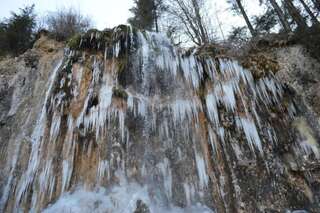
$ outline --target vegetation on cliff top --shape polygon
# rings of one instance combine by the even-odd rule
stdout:
[[[320,58],[319,47],[320,24],[318,17],[320,8],[317,1],[296,0],[292,1],[287,0],[280,2],[273,0],[260,0],[260,7],[265,9],[261,15],[250,16],[250,8],[246,8],[245,0],[228,1],[231,10],[235,16],[242,17],[247,26],[235,26],[226,39],[218,14],[215,28],[211,23],[213,17],[207,16],[211,11],[208,6],[209,0],[152,0],[148,1],[142,0],[135,0],[134,5],[130,10],[133,15],[128,21],[135,29],[154,31],[166,33],[176,45],[181,46],[194,44],[204,50],[201,54],[213,53],[226,55],[241,54],[246,56],[252,52],[259,52],[260,46],[274,48],[273,43],[298,44],[304,45],[315,58]],[[121,39],[121,33],[127,34],[127,29],[124,24],[118,27],[117,36],[112,29],[99,30],[92,28],[92,21],[73,8],[62,9],[49,13],[40,21],[36,21],[34,6],[22,8],[18,14],[13,12],[10,18],[0,22],[0,55],[19,55],[32,46],[33,42],[38,38],[38,33],[43,27],[47,31],[46,35],[59,41],[65,41],[71,49],[103,50],[108,46]],[[287,39],[291,42],[282,42]]]

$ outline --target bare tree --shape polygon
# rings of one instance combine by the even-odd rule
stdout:
[[[276,1],[277,0],[269,0],[269,1],[277,14],[278,17],[280,21],[282,26],[283,26],[283,28],[286,32],[290,32],[291,30],[290,24],[288,22],[285,16],[280,7]]]
[[[319,22],[311,10],[307,4],[304,0],[299,0],[299,1],[307,12],[311,18],[312,22],[315,24],[319,24]]]
[[[232,8],[231,8],[233,11],[242,15],[250,32],[252,36],[256,36],[257,33],[256,32],[253,27],[247,14],[243,6],[242,1],[243,0],[228,0],[228,4],[229,2],[232,6]]]
[[[212,36],[208,17],[208,11],[206,5],[206,0],[174,0],[172,1],[167,1],[167,12],[169,16],[173,19],[178,20],[175,24],[181,25],[176,27],[176,29],[181,29],[187,36],[191,41],[197,45],[207,44],[212,40]]]
[[[77,11],[71,8],[67,9],[60,9],[59,11],[49,14],[46,19],[46,24],[49,31],[54,35],[57,40],[65,40],[71,37],[77,33],[81,33],[84,32],[90,28],[92,24],[91,20],[87,17],[85,17],[82,15]]]
[[[166,10],[167,8],[164,2],[166,0],[154,0],[154,7],[153,11],[154,23],[156,31],[157,32],[159,32],[160,28],[159,30],[159,21],[163,14]]]
[[[301,14],[300,14],[298,9],[297,9],[293,3],[293,0],[283,0],[285,6],[293,20],[295,21],[298,26],[298,28],[303,29],[307,28],[307,25],[304,19]]]
[[[315,7],[318,11],[319,13],[320,11],[320,0],[311,0],[313,3]]]

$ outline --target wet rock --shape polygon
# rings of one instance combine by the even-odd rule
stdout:
[[[141,200],[137,200],[136,204],[136,208],[134,212],[135,213],[150,213],[149,207]]]
[[[0,211],[14,211],[18,207],[26,211],[33,209],[41,212],[50,203],[59,207],[64,198],[80,185],[88,191],[79,191],[80,195],[91,195],[79,203],[92,208],[121,209],[122,199],[133,201],[128,208],[137,213],[148,212],[154,207],[161,212],[171,207],[183,211],[195,209],[194,212],[210,211],[227,212],[283,212],[287,209],[319,209],[319,168],[318,125],[319,115],[317,97],[319,74],[313,70],[319,66],[298,47],[282,48],[269,53],[253,54],[248,63],[248,67],[255,67],[251,71],[229,57],[216,56],[227,52],[213,46],[194,51],[181,52],[173,47],[168,39],[158,33],[140,32],[122,25],[114,29],[101,32],[93,29],[69,42],[69,48],[62,57],[62,45],[42,36],[35,44],[33,49],[15,60],[11,59],[0,63],[0,120],[4,123],[0,128],[1,147],[4,151],[0,158],[0,188],[3,195]],[[101,193],[91,193],[98,188],[104,188]],[[69,199],[78,199],[77,194]]]
[[[37,67],[39,60],[39,56],[36,52],[32,51],[28,51],[24,53],[23,58],[24,61],[26,66],[29,67],[33,68],[33,69],[37,68]]]
[[[113,98],[114,97],[126,100],[128,99],[128,95],[124,89],[120,88],[115,88],[115,86],[112,90],[113,94]]]

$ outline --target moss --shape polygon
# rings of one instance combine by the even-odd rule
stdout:
[[[108,59],[113,57],[113,48],[115,44],[120,43],[120,52],[118,56],[121,60],[119,63],[120,70],[125,69],[127,61],[127,56],[129,52],[131,44],[129,40],[128,41],[128,36],[130,32],[130,28],[125,25],[121,25],[117,27],[112,29],[106,29],[102,31],[95,29],[91,29],[86,32],[82,34],[78,34],[71,38],[68,42],[69,48],[73,50],[84,51],[88,52],[90,54],[95,54],[99,53],[104,54],[106,50],[106,58]]]
[[[114,87],[112,91],[113,91],[113,95],[111,96],[118,98],[120,98],[126,100],[128,99],[128,95],[124,89],[120,88],[116,88]]]
[[[76,35],[69,39],[67,43],[67,46],[71,49],[78,49],[81,41],[81,36],[80,34],[76,34]]]
[[[79,34],[77,34],[75,35],[69,39],[67,44],[69,48],[73,50],[78,49],[79,49],[79,47],[81,40],[81,35]]]
[[[124,24],[117,26],[116,28],[121,30],[119,31],[127,32],[129,27],[126,25],[122,25]]]
[[[96,29],[91,29],[86,32],[87,33],[81,34],[77,34],[71,38],[69,39],[67,44],[70,49],[75,50],[104,50],[106,43],[110,43],[112,36],[109,30],[100,31]]]
[[[93,28],[89,29],[85,34],[87,34],[91,35],[93,33],[101,32],[97,29]]]
[[[108,29],[105,29],[105,30],[101,32],[101,36],[100,40],[101,39],[100,41],[109,45],[111,44],[112,38],[112,30]]]
[[[127,68],[128,60],[128,55],[124,55],[123,57],[117,59],[118,69],[118,73],[124,72]]]

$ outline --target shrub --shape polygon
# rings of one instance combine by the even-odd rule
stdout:
[[[67,9],[62,9],[56,12],[54,12],[48,15],[46,19],[46,24],[48,29],[52,34],[55,38],[56,40],[61,41],[65,41],[69,39],[73,36],[79,33],[82,33],[86,31],[90,28],[92,24],[91,20],[87,17],[82,16],[79,12],[71,8]]]

